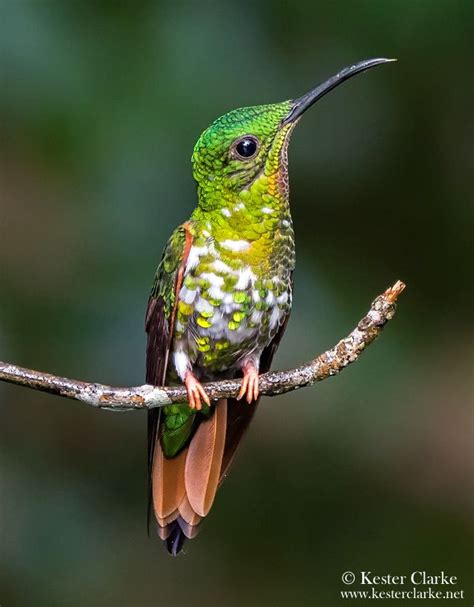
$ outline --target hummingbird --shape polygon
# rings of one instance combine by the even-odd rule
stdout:
[[[155,386],[185,384],[189,401],[150,410],[148,414],[148,462],[149,496],[148,520],[155,519],[158,534],[173,557],[181,552],[185,541],[196,536],[203,518],[209,513],[219,486],[227,475],[237,448],[254,415],[259,398],[258,375],[268,370],[286,327],[292,304],[293,273],[295,265],[295,241],[289,202],[288,149],[291,134],[305,111],[335,87],[359,73],[393,60],[375,57],[349,66],[299,98],[278,103],[238,108],[220,117],[204,131],[197,141],[192,156],[193,176],[197,184],[197,205],[190,218],[175,230],[168,241],[157,269],[148,303],[145,325],[147,334],[146,382]],[[211,402],[203,385],[205,381],[242,377],[241,391],[236,398]]]

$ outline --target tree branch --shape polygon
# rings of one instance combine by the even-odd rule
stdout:
[[[338,373],[351,363],[356,361],[365,348],[377,338],[384,326],[395,314],[396,300],[406,286],[403,282],[397,281],[394,286],[388,289],[374,300],[368,313],[348,336],[337,343],[334,347],[310,361],[290,370],[269,372],[261,375],[259,379],[260,394],[267,396],[273,396],[289,392],[325,379]],[[187,401],[186,389],[182,386],[170,387],[155,387],[147,384],[136,387],[115,387],[69,379],[19,367],[0,361],[0,380],[76,400],[98,408],[117,411],[153,408]],[[203,385],[211,399],[236,397],[240,389],[241,379],[212,382]]]

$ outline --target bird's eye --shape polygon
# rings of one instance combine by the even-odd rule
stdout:
[[[247,136],[239,140],[235,145],[235,149],[237,156],[243,159],[248,159],[253,157],[256,153],[258,149],[258,141],[253,137]]]

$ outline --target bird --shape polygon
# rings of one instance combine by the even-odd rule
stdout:
[[[189,401],[148,410],[148,525],[154,524],[169,553],[174,556],[180,553],[186,540],[194,538],[213,504],[217,490],[229,471],[238,446],[254,415],[259,398],[258,375],[268,370],[286,327],[292,306],[293,274],[295,266],[295,240],[289,201],[288,148],[291,135],[304,112],[330,91],[355,75],[393,59],[375,58],[352,64],[300,97],[282,102],[235,109],[218,118],[199,137],[192,155],[193,176],[197,184],[197,205],[190,218],[173,232],[166,245],[154,278],[146,312],[145,327],[147,335],[146,382],[155,386],[185,384]],[[211,402],[204,387],[205,382],[240,377],[242,381],[238,397]]]

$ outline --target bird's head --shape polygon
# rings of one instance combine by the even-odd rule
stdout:
[[[203,132],[196,144],[192,158],[194,177],[198,184],[200,207],[214,208],[230,199],[235,199],[254,185],[258,188],[259,178],[263,176],[265,185],[270,180],[275,190],[274,195],[286,196],[288,191],[287,180],[287,149],[290,135],[294,127],[304,112],[327,93],[343,82],[355,75],[378,65],[392,61],[392,59],[378,58],[363,61],[345,68],[326,81],[299,98],[274,104],[245,107],[234,110],[222,116]]]

